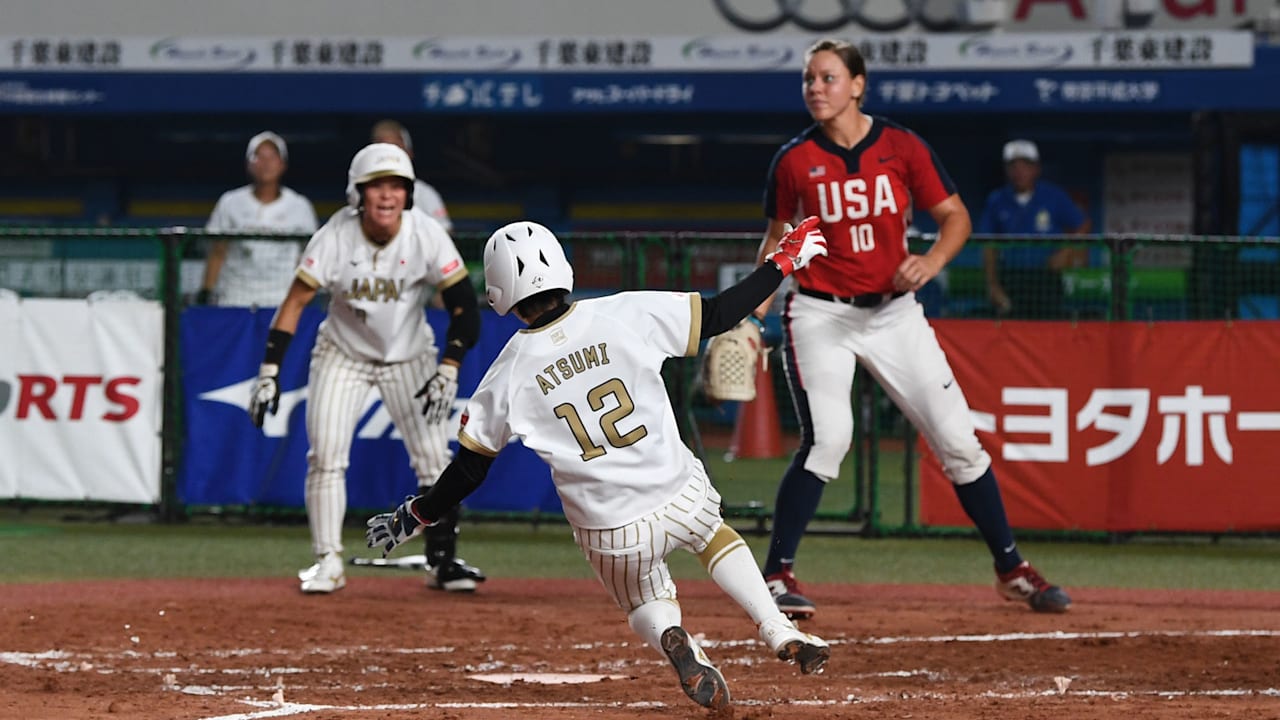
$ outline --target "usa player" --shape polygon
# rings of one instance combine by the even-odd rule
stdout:
[[[451,238],[437,222],[412,206],[414,172],[408,154],[392,144],[370,144],[353,156],[346,189],[349,205],[335,213],[307,244],[287,295],[273,319],[249,414],[259,427],[266,412],[276,410],[279,396],[278,371],[304,308],[322,288],[332,297],[311,355],[306,421],[309,444],[305,498],[315,564],[299,573],[303,593],[329,593],[345,586],[341,534],[346,508],[345,476],[353,434],[369,390],[375,386],[403,439],[419,484],[429,487],[449,461],[447,422],[456,396],[458,366],[479,335],[479,312],[468,272]],[[471,592],[484,575],[455,556],[458,513],[455,507],[426,536],[428,583],[438,589]],[[451,316],[445,349],[438,363],[433,333],[425,318],[424,303],[438,287]],[[425,395],[425,410],[413,399]]]
[[[721,519],[720,496],[697,459],[681,439],[660,371],[666,358],[696,355],[701,340],[734,327],[788,275],[827,250],[812,218],[782,238],[776,251],[739,284],[708,300],[695,293],[640,291],[568,303],[574,274],[555,235],[533,222],[517,222],[499,229],[487,242],[484,257],[488,300],[500,315],[512,311],[530,326],[511,337],[467,404],[459,437],[460,451],[431,490],[369,520],[368,543],[387,552],[444,516],[483,481],[498,451],[516,437],[547,462],[577,543],[609,594],[628,615],[629,627],[673,664],[686,695],[703,706],[719,709],[730,701],[725,680],[682,624],[682,614],[665,558],[679,548],[697,555],[717,585],[751,616],[763,641],[780,659],[796,662],[804,674],[822,671],[830,653],[825,641],[800,631],[777,608],[743,539]]]
[[[763,571],[779,607],[793,618],[811,617],[816,608],[800,591],[792,569],[799,543],[829,481],[836,477],[853,438],[851,393],[856,364],[861,362],[928,442],[953,484],[960,502],[994,557],[997,591],[1007,599],[1025,601],[1037,612],[1064,612],[1071,603],[1066,593],[1044,580],[1018,553],[989,457],[976,436],[967,402],[914,294],[958,253],[970,235],[971,219],[939,159],[918,135],[890,120],[861,111],[868,89],[865,61],[850,43],[827,39],[816,42],[806,52],[802,95],[815,124],[780,148],[769,170],[764,202],[768,224],[759,257],[773,253],[784,233],[784,224],[802,215],[817,215],[829,244],[829,259],[796,273],[796,291],[787,297],[783,317],[785,370],[801,428],[801,444],[778,486],[771,542]],[[906,241],[907,214],[912,206],[929,213],[938,224],[937,242],[923,255],[909,254]],[[766,302],[755,311],[761,317],[770,306]]]

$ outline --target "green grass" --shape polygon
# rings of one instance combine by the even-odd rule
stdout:
[[[136,514],[111,521],[101,508],[37,504],[0,506],[0,583],[116,578],[225,577],[274,577],[288,580],[311,560],[303,512],[296,510],[282,522],[254,522],[242,517],[197,515],[182,524],[162,525]],[[1024,533],[1020,548],[1051,580],[1072,588],[1093,587],[1280,590],[1280,539],[1233,537],[1140,537],[1114,542],[1066,542]],[[847,460],[839,479],[829,486],[819,507],[820,519],[802,543],[797,571],[804,582],[987,584],[991,579],[989,554],[971,530],[952,537],[860,537],[836,532],[856,529],[840,519],[854,507],[853,464]],[[569,526],[554,518],[549,522],[464,522],[459,553],[494,577],[591,578],[591,572],[573,542]],[[708,449],[707,467],[728,508],[755,502],[770,510],[788,459],[725,461],[723,449]],[[889,528],[904,526],[902,452],[882,451],[879,478],[882,526]],[[363,511],[351,510],[344,539],[348,557],[376,555],[363,544]],[[769,538],[752,532],[763,526],[750,517],[733,517],[730,523],[741,530],[758,559],[763,559]],[[679,578],[705,578],[705,574],[693,557],[680,552],[672,556],[673,573]],[[406,572],[350,567],[353,576]],[[421,553],[420,540],[401,552]]]
[[[0,507],[0,557],[4,558],[3,583],[83,579],[201,577],[277,577],[287,579],[310,561],[306,526],[247,524],[205,517],[177,525],[64,520],[65,512],[45,508],[26,512]],[[1205,539],[1134,540],[1121,544],[1049,542],[1023,543],[1023,551],[1055,581],[1071,587],[1104,587],[1280,590],[1280,541],[1257,539],[1229,539],[1212,542]],[[965,538],[867,539],[847,536],[811,535],[803,541],[799,571],[805,582],[987,584],[990,580],[988,554],[979,541]],[[592,577],[565,524],[481,523],[463,522],[460,553],[494,577]],[[671,562],[677,578],[705,578],[705,574],[692,557],[678,552]],[[362,530],[352,522],[345,535],[349,555],[374,556],[364,546]],[[747,535],[747,542],[761,559],[768,537]],[[351,568],[351,575],[385,575],[390,570]],[[405,552],[421,552],[417,540]]]

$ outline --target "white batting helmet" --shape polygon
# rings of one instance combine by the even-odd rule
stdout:
[[[366,146],[356,153],[350,164],[346,192],[349,205],[355,208],[360,208],[362,200],[360,186],[380,177],[399,177],[406,180],[407,195],[405,210],[413,208],[413,190],[415,175],[411,160],[404,150],[392,144],[386,143],[375,143]]]
[[[573,271],[556,236],[545,226],[529,221],[521,221],[506,225],[493,233],[487,242],[484,252],[484,266],[487,298],[498,315],[506,315],[514,305],[527,298],[546,290],[561,289],[571,292],[573,288]]]

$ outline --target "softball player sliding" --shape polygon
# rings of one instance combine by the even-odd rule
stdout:
[[[721,519],[720,498],[700,463],[682,441],[660,372],[666,358],[696,355],[700,340],[732,328],[777,287],[782,278],[827,250],[813,218],[781,239],[779,246],[753,274],[715,298],[703,300],[697,293],[629,292],[568,304],[566,297],[573,287],[573,272],[556,237],[542,225],[520,221],[498,230],[488,241],[484,255],[488,300],[500,315],[513,310],[529,327],[512,336],[467,404],[459,437],[461,449],[431,491],[369,521],[368,544],[388,552],[424,528],[433,526],[482,482],[498,451],[516,437],[548,463],[576,541],[607,591],[628,615],[629,627],[672,662],[685,694],[704,707],[727,706],[730,694],[723,677],[682,625],[682,614],[665,558],[678,548],[697,555],[715,582],[752,617],[765,644],[781,659],[798,663],[803,674],[821,671],[830,653],[825,641],[800,631],[778,610],[744,541]]]
[[[345,474],[355,427],[370,387],[376,387],[403,438],[420,486],[431,486],[449,461],[446,425],[457,392],[457,366],[479,335],[479,314],[468,272],[451,238],[435,220],[412,208],[413,167],[404,151],[390,144],[371,144],[354,155],[348,175],[347,195],[350,206],[338,211],[312,238],[305,249],[288,294],[275,315],[249,413],[259,427],[266,412],[276,410],[279,396],[278,371],[303,309],[322,287],[331,295],[328,315],[321,324],[311,358],[306,421],[309,444],[305,499],[316,563],[299,573],[302,592],[328,593],[344,587],[341,534],[346,508]],[[429,585],[453,591],[472,591],[485,575],[455,557],[457,509],[453,507],[425,537]],[[432,331],[425,318],[424,303],[438,287],[451,316],[445,352],[438,365]],[[426,396],[423,410],[412,398]]]
[[[1046,581],[1018,553],[988,455],[978,441],[965,397],[913,293],[935,276],[963,247],[971,228],[968,212],[936,155],[918,135],[883,118],[866,115],[859,108],[868,91],[865,63],[858,50],[848,43],[823,39],[807,50],[803,97],[816,124],[781,148],[771,166],[765,196],[766,215],[771,219],[759,255],[773,252],[784,232],[784,223],[800,215],[818,215],[831,248],[829,260],[796,273],[797,291],[788,297],[783,315],[785,369],[802,432],[801,445],[781,482],[777,496],[770,548],[763,571],[780,608],[792,617],[811,617],[815,606],[800,593],[792,568],[799,542],[820,501],[825,484],[836,476],[853,438],[851,392],[856,363],[861,362],[929,443],[994,557],[998,591],[1007,599],[1025,601],[1037,612],[1063,612],[1071,605],[1066,593]],[[925,255],[909,255],[905,233],[911,205],[929,212],[938,224],[937,240]],[[757,309],[758,316],[767,312],[767,303]]]

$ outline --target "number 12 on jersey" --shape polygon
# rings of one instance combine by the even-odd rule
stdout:
[[[605,409],[606,399],[612,397],[616,406],[600,415],[599,426],[610,446],[617,448],[623,448],[632,445],[647,436],[648,432],[643,424],[624,433],[616,425],[634,411],[635,406],[623,382],[617,378],[612,378],[589,390],[587,394],[587,404],[594,414]],[[606,454],[607,450],[592,440],[578,410],[573,403],[562,403],[554,408],[555,415],[566,421],[581,450],[581,458],[585,462]]]

